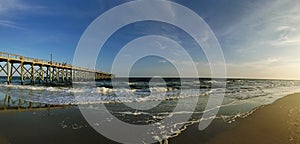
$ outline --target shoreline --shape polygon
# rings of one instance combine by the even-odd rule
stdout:
[[[233,144],[246,143],[252,144],[253,143],[300,143],[300,93],[294,93],[283,97],[277,100],[271,104],[265,105],[260,107],[256,110],[252,114],[245,118],[237,118],[235,122],[229,124],[221,119],[216,119],[212,122],[210,126],[203,131],[198,130],[198,123],[191,125],[184,131],[178,136],[173,138],[169,139],[169,143],[181,143],[185,142],[194,143],[203,143],[214,144],[229,143]]]
[[[178,144],[185,143],[205,143],[212,144],[229,143],[233,144],[238,143],[287,143],[300,143],[300,92],[282,97],[270,104],[256,108],[253,113],[246,117],[242,117],[236,118],[234,122],[230,123],[220,118],[214,119],[212,123],[204,131],[199,131],[197,122],[187,126],[187,128],[178,135],[167,140],[161,142],[166,143]],[[50,111],[44,110],[33,110],[27,109],[28,111],[17,112],[7,111],[0,114],[1,121],[0,138],[0,143],[36,143],[40,141],[48,140],[44,143],[83,143],[88,140],[91,143],[97,143],[101,142],[115,144],[116,142],[110,140],[99,134],[90,126],[86,123],[78,108],[75,106],[71,106],[65,109],[50,109]]]

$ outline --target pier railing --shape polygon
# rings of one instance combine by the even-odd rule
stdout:
[[[65,66],[72,67],[72,65],[70,64],[55,62],[48,60],[33,58],[23,56],[15,54],[11,54],[3,52],[0,52],[0,58],[7,58],[13,60],[19,60],[28,62],[37,63],[49,64],[61,66]],[[80,69],[79,66],[78,69]],[[75,66],[74,68],[76,68]]]

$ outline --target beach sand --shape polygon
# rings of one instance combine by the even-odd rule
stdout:
[[[82,144],[86,143],[91,144],[117,144],[117,143],[106,138],[98,133],[87,123],[77,107],[72,107],[65,109],[53,109],[49,111],[45,110],[25,111],[20,112],[14,111],[0,112],[0,144],[42,144]]]
[[[272,104],[262,107],[257,110],[251,115],[245,118],[236,119],[238,120],[231,124],[225,123],[221,124],[223,120],[215,119],[213,122],[208,128],[203,131],[198,131],[198,124],[195,124],[189,127],[187,130],[177,137],[170,140],[169,139],[169,143],[182,143],[186,142],[193,143],[225,144],[251,144],[255,143],[260,144],[295,144],[300,143],[300,94],[292,94],[278,100]]]
[[[232,123],[225,122],[221,119],[215,119],[208,128],[203,131],[198,131],[198,124],[194,124],[189,127],[177,137],[169,139],[168,143],[175,144],[189,143],[196,144],[202,143],[217,144],[245,144],[249,143],[268,144],[281,143],[279,144],[294,143],[300,143],[300,94],[292,94],[281,99],[269,105],[260,108],[251,115],[245,118],[240,118]],[[88,125],[77,107],[73,107],[65,109],[54,109],[50,111],[36,111],[14,112],[0,112],[0,143],[3,144],[9,143],[14,144],[22,144],[24,143],[37,144],[41,143],[46,144],[78,144],[85,143],[94,144],[98,143],[103,144],[117,144],[114,142],[97,133],[92,127]]]

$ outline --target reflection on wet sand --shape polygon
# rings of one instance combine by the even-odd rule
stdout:
[[[11,111],[15,110],[16,111],[24,111],[41,110],[45,110],[56,109],[63,108],[61,109],[67,108],[73,106],[71,105],[56,105],[43,103],[30,101],[23,99],[13,97],[7,94],[5,94],[4,99],[0,100],[0,112]]]

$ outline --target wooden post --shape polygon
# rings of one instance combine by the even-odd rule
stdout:
[[[53,70],[54,72],[53,67],[50,66],[50,83],[54,82],[53,81]],[[52,67],[52,71],[51,69]]]
[[[58,84],[59,82],[59,71],[57,66],[56,68],[56,78]]]
[[[66,69],[66,82],[69,82],[69,72],[67,68]]]
[[[31,83],[34,84],[35,84],[35,73],[34,64],[31,64]]]
[[[21,70],[21,85],[24,85],[24,63],[22,61],[20,65],[22,66],[20,66]]]
[[[44,72],[43,65],[40,65],[40,71],[41,75],[40,73],[41,78],[40,78],[44,84],[45,81],[44,80]]]
[[[7,80],[7,84],[10,84],[10,80],[9,82],[10,76],[10,66],[9,61],[8,59],[6,65],[7,71],[6,69]]]
[[[47,84],[49,79],[50,81],[49,72],[49,66],[47,66],[46,69],[46,80],[45,80],[46,82]]]
[[[62,83],[64,83],[65,75],[65,70],[66,69],[62,68]]]
[[[72,79],[73,81],[77,81],[77,72],[74,68],[72,75],[73,78]]]
[[[70,81],[73,82],[73,69],[70,69]]]

